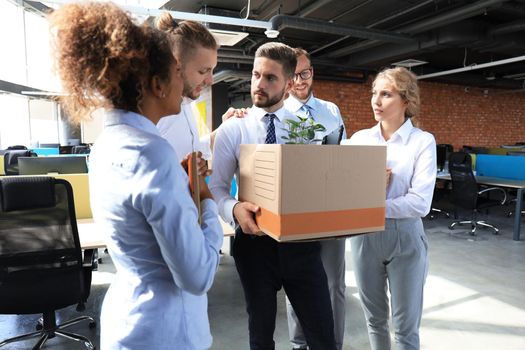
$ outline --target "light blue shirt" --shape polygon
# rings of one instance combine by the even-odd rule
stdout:
[[[260,108],[253,106],[243,118],[230,118],[223,123],[217,130],[213,155],[213,172],[211,176],[209,187],[218,205],[220,214],[224,221],[228,223],[232,226],[236,226],[233,214],[233,208],[238,201],[230,195],[230,187],[234,174],[239,180],[239,170],[240,144],[264,144],[266,139],[268,118],[264,116],[268,113]],[[272,113],[277,116],[274,120],[275,130],[277,143],[281,144],[285,143],[282,137],[288,135],[287,126],[284,122],[285,119],[290,119],[298,121],[298,119],[286,109],[283,107]]]
[[[207,298],[206,293],[211,286],[219,261],[219,250],[222,244],[223,235],[217,216],[217,206],[210,198],[202,201],[202,227],[197,222],[198,213],[188,191],[188,177],[178,161],[170,144],[160,136],[154,124],[143,116],[130,112],[114,110],[107,112],[105,127],[90,156],[90,182],[91,204],[95,221],[104,234],[108,249],[117,271],[116,276],[104,299],[101,315],[101,349],[208,349],[212,343],[207,312]]]
[[[350,139],[342,142],[342,144],[359,145],[387,145],[387,167],[392,169],[390,183],[387,188],[385,205],[386,213],[386,218],[413,218],[424,217],[430,211],[437,171],[436,146],[433,135],[413,126],[409,118],[386,142],[381,132],[380,123],[376,124],[373,128],[361,130],[352,135]]]
[[[338,107],[334,103],[316,98],[311,94],[308,100],[304,104],[292,95],[291,95],[284,101],[284,105],[291,113],[305,117],[304,113],[301,109],[303,105],[307,105],[310,110],[311,115],[314,121],[323,125],[327,129],[323,132],[316,132],[316,139],[322,140],[323,137],[329,134],[344,124]],[[344,129],[342,139],[346,139],[346,129]]]

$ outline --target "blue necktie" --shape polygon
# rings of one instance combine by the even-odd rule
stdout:
[[[300,108],[305,118],[306,117],[310,119],[313,119],[313,117],[311,113],[311,107],[305,104]]]
[[[276,118],[275,114],[266,114],[265,117],[268,118],[267,133],[265,141],[266,144],[274,144],[276,143],[276,139],[275,128],[274,119]]]

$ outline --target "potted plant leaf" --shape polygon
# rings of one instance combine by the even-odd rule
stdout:
[[[322,140],[314,138],[317,131],[321,132],[327,129],[321,124],[315,122],[312,118],[297,116],[298,120],[286,119],[285,118],[284,123],[289,127],[286,130],[289,136],[283,136],[282,139],[286,140],[286,144],[310,144],[315,143]]]

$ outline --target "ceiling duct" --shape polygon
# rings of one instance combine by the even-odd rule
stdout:
[[[331,23],[326,21],[320,20],[283,15],[276,15],[270,19],[271,29],[276,30],[280,32],[286,28],[291,28],[314,32],[337,35],[347,35],[352,37],[364,39],[379,40],[384,42],[399,43],[407,43],[415,41],[414,39],[407,35],[390,32],[374,29],[370,29],[356,26],[344,25],[340,25],[336,23]]]
[[[213,75],[213,84],[216,84],[224,81],[226,82],[230,82],[236,80],[250,80],[251,76],[251,73],[246,71],[234,70],[223,70],[218,72]]]
[[[501,6],[501,4],[509,0],[485,0],[469,4],[462,7],[451,10],[438,16],[423,20],[416,23],[401,27],[396,29],[396,31],[404,33],[409,33],[413,35],[419,33],[456,23],[468,18],[471,18],[484,12],[488,9],[497,6]],[[357,43],[353,45],[347,46],[337,50],[333,50],[325,56],[329,58],[337,58],[363,51],[381,45],[381,41],[377,40],[375,41],[365,41]]]

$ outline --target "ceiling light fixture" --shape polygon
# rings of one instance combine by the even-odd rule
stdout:
[[[502,65],[521,61],[525,61],[525,54],[524,56],[520,56],[507,59],[500,60],[482,64],[473,65],[465,67],[439,72],[423,75],[418,76],[419,80],[423,79],[430,78],[458,73],[490,67]]]
[[[428,62],[415,59],[407,59],[405,60],[393,63],[392,64],[393,66],[400,67],[410,68],[416,66],[427,64]]]
[[[271,29],[267,29],[264,33],[268,38],[273,39],[277,38],[280,33],[278,30]]]
[[[242,40],[250,34],[246,32],[240,32],[225,30],[223,30],[208,28],[219,44],[221,46],[234,46]]]

